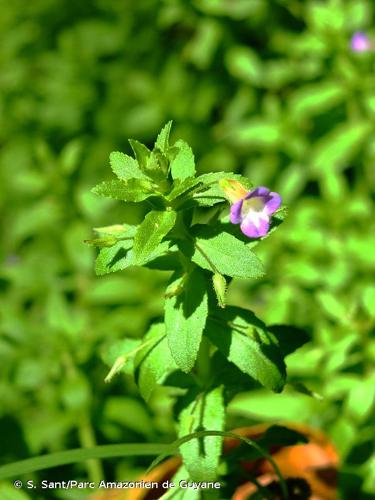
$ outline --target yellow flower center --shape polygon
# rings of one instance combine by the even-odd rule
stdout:
[[[247,213],[250,211],[254,211],[259,212],[263,211],[264,207],[264,199],[261,197],[253,197],[243,201],[242,212]]]

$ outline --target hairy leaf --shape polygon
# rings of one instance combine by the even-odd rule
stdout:
[[[180,148],[177,154],[171,163],[171,173],[173,179],[178,179],[182,180],[194,177],[195,173],[195,166],[194,155],[192,150],[190,146],[184,141],[180,140],[175,143],[174,147]]]
[[[148,160],[151,152],[150,151],[146,146],[138,141],[133,139],[129,139],[129,142],[131,146],[137,160],[139,166],[142,171],[147,167]]]
[[[132,242],[127,242],[121,241],[110,247],[105,247],[100,250],[96,260],[95,267],[95,271],[97,275],[103,275],[108,273],[117,271],[122,270],[134,264],[131,248],[132,246]]]
[[[199,269],[195,269],[182,284],[183,276],[173,280],[167,290],[167,295],[165,303],[165,324],[168,341],[172,355],[180,369],[187,373],[193,368],[198,352],[208,312],[207,285],[204,275]],[[168,295],[176,289],[176,295]],[[182,291],[177,290],[180,284],[182,287]]]
[[[101,275],[125,269],[133,264],[132,248],[134,235],[136,234],[137,227],[128,225],[120,225],[116,226],[110,226],[107,228],[98,228],[97,231],[101,234],[110,234],[108,235],[116,234],[120,237],[127,238],[119,241],[109,248],[107,247],[101,249],[96,259],[95,270],[97,275]]]
[[[172,125],[172,121],[169,121],[163,128],[159,134],[155,143],[155,147],[159,149],[162,153],[167,153],[169,146],[169,138]]]
[[[93,193],[101,196],[113,198],[119,200],[130,202],[140,202],[155,194],[155,191],[151,182],[145,179],[134,179],[105,181],[99,184],[92,189]]]
[[[242,371],[256,380],[266,387],[276,392],[281,391],[285,383],[286,373],[282,353],[277,342],[272,333],[267,330],[265,325],[250,311],[235,307],[228,307],[224,310],[216,311],[215,316],[208,319],[205,333],[214,345],[232,362]]]
[[[172,211],[151,211],[146,216],[144,220],[138,229],[134,238],[134,244],[133,251],[135,260],[137,264],[142,264],[147,261],[149,257],[156,249],[162,240],[173,227],[176,220],[176,212]]]
[[[112,170],[119,179],[124,180],[132,179],[133,178],[144,179],[146,178],[140,169],[137,161],[133,158],[121,152],[115,151],[110,154],[110,163]]]
[[[224,172],[214,172],[195,177],[190,177],[175,183],[175,186],[169,194],[167,198],[171,201],[183,195],[191,194],[193,198],[199,199],[200,196],[205,197],[213,197],[217,198],[221,201],[225,200],[223,192],[218,183],[222,179],[230,179],[237,180],[242,183],[245,187],[250,188],[252,185],[248,179],[240,175]]]
[[[180,414],[179,418],[180,422],[179,437],[198,431],[211,430],[221,431],[224,430],[225,418],[225,411],[223,395],[223,386],[219,386],[205,392],[199,393],[195,390],[187,394],[185,402],[185,407]],[[213,436],[195,439],[181,445],[180,449],[182,454],[185,466],[192,480],[197,481],[212,481],[216,479],[217,475],[217,469],[221,453],[222,438]]]
[[[133,238],[136,233],[137,227],[135,226],[129,226],[124,239],[119,241],[109,248],[105,247],[100,250],[96,260],[95,270],[97,275],[101,275],[122,270],[131,266],[140,265],[134,256],[133,247],[134,242]],[[169,247],[169,243],[166,241],[159,244],[150,252],[144,258],[141,264],[143,265],[151,262],[167,254]]]
[[[153,324],[143,340],[144,346],[137,354],[134,361],[136,381],[142,396],[146,401],[149,399],[155,387],[163,382],[168,375],[178,368],[171,355],[169,348],[165,331],[165,326],[161,323]]]
[[[210,271],[233,277],[246,278],[260,278],[264,273],[263,265],[256,255],[241,241],[231,234],[218,232],[214,230],[207,230],[204,235],[202,230],[201,235],[195,238],[195,249],[191,259],[201,267]]]
[[[175,486],[169,489],[161,498],[161,500],[200,500],[201,496],[200,489],[184,488],[179,487],[180,481],[188,481],[190,480],[188,472],[183,464],[178,470],[171,480]]]

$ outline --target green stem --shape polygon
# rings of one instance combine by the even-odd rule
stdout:
[[[92,448],[96,446],[96,441],[94,431],[91,424],[89,417],[87,413],[83,413],[79,420],[78,426],[78,430],[79,440],[82,448]],[[97,458],[87,460],[86,465],[88,474],[90,481],[95,482],[97,485],[104,477],[104,473],[101,461]]]
[[[197,249],[206,260],[210,266],[212,271],[213,272],[219,274],[220,274],[216,267],[207,255],[199,245],[195,242],[195,246]]]

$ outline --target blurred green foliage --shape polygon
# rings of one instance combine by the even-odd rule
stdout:
[[[0,281],[0,360],[1,372],[0,393],[1,459],[4,463],[51,451],[101,443],[150,440],[170,441],[175,436],[170,401],[163,389],[145,407],[130,376],[123,375],[107,386],[103,381],[113,357],[108,346],[128,336],[139,338],[153,319],[160,317],[167,274],[138,269],[98,278],[93,273],[94,251],[83,244],[94,224],[138,223],[146,212],[119,202],[98,199],[88,191],[100,180],[109,177],[108,155],[111,150],[128,151],[127,136],[149,143],[166,120],[174,119],[173,136],[190,142],[196,156],[199,173],[226,170],[246,174],[254,184],[265,185],[282,194],[290,215],[276,235],[259,246],[258,254],[266,263],[267,277],[253,282],[237,281],[229,288],[229,302],[252,308],[267,323],[289,323],[308,329],[312,341],[289,358],[290,387],[282,395],[270,395],[261,391],[241,395],[231,403],[231,424],[276,419],[303,421],[323,428],[334,441],[342,457],[341,488],[342,498],[370,498],[375,492],[373,446],[375,340],[374,336],[375,287],[373,281],[375,247],[372,190],[374,186],[375,53],[351,53],[349,40],[356,29],[371,33],[375,7],[370,0],[287,1],[243,0],[157,0],[123,1],[1,0],[0,33],[1,44],[0,103],[0,203],[2,215]],[[100,477],[103,473],[99,461],[42,473],[35,478]],[[132,477],[148,462],[125,460],[104,463],[107,479]],[[77,498],[77,492],[59,491],[55,498]],[[308,397],[303,385],[321,397]],[[10,487],[4,483],[0,488],[6,496]]]

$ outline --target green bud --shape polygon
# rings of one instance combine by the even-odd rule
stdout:
[[[227,284],[225,279],[224,276],[216,272],[213,276],[213,285],[216,295],[218,302],[219,307],[224,308],[225,308],[226,304],[226,294]]]
[[[114,245],[118,240],[116,237],[112,236],[104,236],[106,237],[92,239],[90,240],[84,240],[85,243],[98,247],[102,248],[105,247],[110,247]]]
[[[165,293],[165,298],[170,298],[176,296],[177,296],[182,292],[187,278],[188,277],[185,273],[180,279],[168,287]]]

